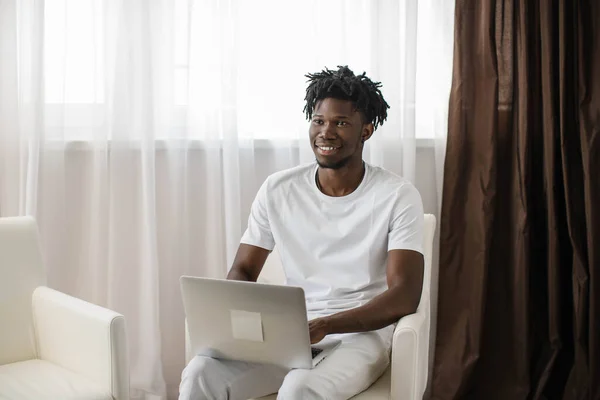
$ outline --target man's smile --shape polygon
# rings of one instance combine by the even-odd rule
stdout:
[[[315,145],[316,148],[318,153],[325,156],[334,154],[335,153],[341,148],[341,146],[323,145]]]

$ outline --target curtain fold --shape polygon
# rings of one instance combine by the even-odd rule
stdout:
[[[600,180],[597,175],[600,168],[600,48],[598,43],[600,7],[596,2],[491,0],[458,2],[456,8],[454,69],[449,112],[449,125],[442,206],[438,330],[433,381],[433,399],[600,399],[600,294],[598,290],[600,238]]]

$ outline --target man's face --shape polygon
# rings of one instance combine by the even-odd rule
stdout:
[[[362,160],[363,139],[367,140],[373,132],[373,124],[364,124],[360,112],[355,110],[351,101],[331,98],[325,98],[317,103],[310,123],[309,134],[312,147],[318,164],[321,168],[339,169],[346,165],[354,158]]]

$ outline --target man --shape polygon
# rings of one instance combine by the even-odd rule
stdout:
[[[256,281],[269,254],[277,243],[288,285],[301,286],[305,291],[311,341],[315,344],[328,335],[341,339],[342,344],[312,370],[288,370],[277,366],[214,359],[196,356],[184,370],[180,390],[180,399],[246,399],[278,392],[278,399],[347,399],[369,387],[387,369],[394,327],[399,318],[415,312],[419,302],[423,277],[422,235],[423,211],[420,195],[410,182],[391,173],[363,162],[362,155],[364,144],[387,117],[387,105],[380,91],[381,84],[370,80],[364,73],[357,76],[347,66],[308,75],[305,112],[310,123],[309,136],[317,163],[279,172],[269,176],[260,189],[253,204],[247,227],[227,279]]]

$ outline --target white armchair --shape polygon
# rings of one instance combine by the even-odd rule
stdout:
[[[420,303],[416,313],[406,316],[399,321],[394,333],[390,366],[380,379],[373,384],[370,388],[354,397],[353,400],[376,400],[380,399],[403,400],[422,400],[427,385],[429,362],[430,314],[430,288],[431,284],[433,243],[436,225],[436,220],[434,216],[426,213],[424,231],[424,259],[425,263],[423,287]],[[281,284],[284,280],[284,275],[279,256],[275,249],[269,257],[259,277],[259,282]],[[189,350],[187,332],[186,328],[186,361],[189,362],[193,356]],[[276,400],[276,394],[259,398],[259,400]]]
[[[41,399],[80,400],[125,400],[129,399],[129,375],[124,316],[117,313],[72,297],[44,286],[45,277],[35,219],[28,217],[9,218],[0,218],[0,399],[14,400]]]

